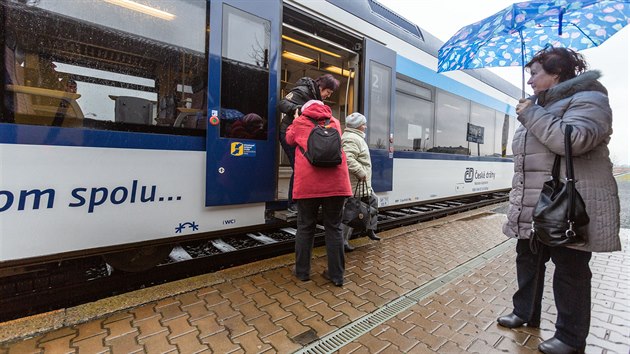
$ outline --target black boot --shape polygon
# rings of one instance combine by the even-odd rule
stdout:
[[[367,237],[371,239],[371,240],[378,241],[382,239],[378,236],[376,234],[374,230],[368,230],[367,235]]]
[[[564,343],[558,339],[553,337],[539,344],[538,349],[542,352],[546,354],[570,354],[577,353],[575,354],[584,353],[584,350],[577,349],[570,346]]]
[[[355,248],[348,243],[344,243],[344,251],[347,253],[354,251]]]
[[[527,324],[528,327],[538,328],[541,323],[535,322],[528,322],[522,319],[513,313],[499,317],[496,321],[502,326],[508,328],[517,328]]]

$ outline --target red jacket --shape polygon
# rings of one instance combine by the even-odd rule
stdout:
[[[342,152],[342,163],[335,167],[314,167],[305,157],[299,147],[301,147],[306,151],[308,137],[311,131],[314,126],[312,122],[307,116],[320,122],[330,118],[330,124],[338,130],[341,136],[340,122],[332,116],[331,110],[328,106],[320,104],[312,104],[297,118],[293,122],[287,129],[286,139],[289,144],[296,146],[294,178],[293,193],[293,199],[301,199],[338,196],[351,196],[352,192],[349,180],[349,175],[345,153]]]

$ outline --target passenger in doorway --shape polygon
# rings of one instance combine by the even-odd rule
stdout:
[[[367,120],[365,116],[360,113],[356,112],[346,117],[346,127],[342,137],[342,146],[347,158],[351,187],[354,191],[357,186],[364,181],[367,183],[370,207],[377,211],[378,205],[378,201],[371,186],[372,167],[369,149],[365,140],[367,125]],[[377,227],[378,215],[371,215],[370,224],[367,231],[367,235],[370,239],[378,241],[381,238],[376,235],[375,231]],[[355,249],[348,243],[353,229],[343,224],[344,246],[345,252],[350,252]],[[363,196],[368,198],[368,195]]]
[[[293,191],[293,197],[297,202],[297,231],[295,245],[296,259],[295,274],[298,279],[305,281],[310,280],[312,251],[313,250],[319,207],[322,206],[322,215],[325,232],[325,240],[328,266],[323,276],[337,286],[342,286],[344,282],[345,263],[341,222],[344,199],[352,194],[350,187],[346,156],[342,153],[342,163],[334,167],[317,167],[312,165],[303,154],[297,154],[295,161],[295,183]],[[286,134],[287,143],[295,147],[307,148],[307,140],[314,126],[311,120],[322,121],[329,118],[331,126],[341,133],[340,122],[332,116],[331,109],[318,100],[310,100],[301,107],[302,114],[288,128]]]
[[[297,117],[301,115],[303,105],[310,100],[317,100],[322,101],[330,97],[339,87],[339,81],[330,74],[325,74],[314,80],[314,79],[307,77],[300,78],[296,83],[294,88],[278,103],[278,110],[284,114],[280,127],[280,141],[283,149],[287,155],[292,169],[295,170],[295,147],[287,143],[286,136],[287,129]],[[289,181],[288,198],[288,206],[290,212],[297,212],[296,206],[293,200],[293,188],[295,171],[294,170]]]
[[[516,107],[517,119],[522,124],[515,132],[513,143],[515,170],[506,223],[502,230],[507,236],[516,238],[516,272],[518,289],[513,296],[513,312],[498,318],[499,325],[509,328],[515,328],[523,326],[540,327],[541,311],[546,263],[551,259],[555,265],[553,280],[553,291],[557,314],[554,336],[542,342],[537,348],[544,353],[584,353],[591,319],[591,273],[589,262],[593,252],[609,252],[621,250],[619,234],[620,222],[617,184],[613,176],[608,146],[612,132],[612,114],[606,89],[598,80],[600,73],[596,71],[586,71],[587,65],[582,55],[569,49],[552,47],[540,50],[526,66],[531,75],[529,81],[536,98],[521,99]],[[584,200],[590,221],[585,232],[588,240],[587,244],[552,247],[541,244],[535,255],[530,248],[533,212],[539,198],[543,183],[549,179],[556,154],[564,155],[564,128],[568,123],[574,127],[571,137],[576,187]]]

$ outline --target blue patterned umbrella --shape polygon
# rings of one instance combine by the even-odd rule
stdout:
[[[579,1],[555,0],[557,1],[528,1],[516,3],[505,9],[476,23],[463,27],[440,48],[438,55],[438,72],[489,67],[524,66],[533,56],[538,51],[549,45],[570,48],[576,51],[598,46],[629,23],[630,1],[595,0]],[[524,96],[525,79],[523,71],[522,91]]]

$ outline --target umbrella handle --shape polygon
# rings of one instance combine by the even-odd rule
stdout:
[[[522,97],[520,98],[525,98],[525,62],[524,64],[525,57],[524,59],[525,53],[525,45],[522,32],[522,28],[520,31],[519,29],[519,34],[521,41],[521,58],[522,78]]]

